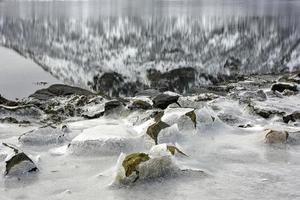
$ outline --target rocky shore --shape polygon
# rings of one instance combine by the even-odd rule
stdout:
[[[91,159],[108,159],[109,166],[103,164],[98,171],[97,179],[105,178],[107,184],[100,187],[123,187],[124,185],[132,187],[155,181],[165,181],[184,178],[201,180],[213,176],[217,166],[210,167],[205,165],[214,157],[216,164],[224,160],[229,163],[249,162],[245,148],[256,147],[254,158],[264,165],[274,162],[271,157],[281,153],[283,148],[288,153],[300,143],[300,73],[279,75],[257,75],[215,85],[199,87],[192,94],[182,95],[174,92],[151,89],[136,92],[133,97],[114,97],[107,94],[98,94],[81,88],[58,84],[37,91],[24,100],[12,101],[0,96],[0,121],[1,125],[0,166],[4,172],[2,181],[9,182],[32,179],[32,177],[47,177],[54,173],[46,167],[52,159],[71,163],[80,168],[80,160]],[[261,160],[259,155],[262,148],[272,154]],[[61,172],[65,167],[59,166]],[[201,148],[207,144],[206,150]],[[35,179],[32,184],[40,181]],[[213,153],[207,152],[209,148]],[[248,142],[250,146],[244,144]],[[289,162],[299,162],[291,160]]]

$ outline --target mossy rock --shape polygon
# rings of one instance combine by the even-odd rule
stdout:
[[[184,153],[179,149],[175,146],[171,145],[167,145],[167,150],[173,155],[175,155],[176,152],[182,155],[186,156],[188,156]]]
[[[185,115],[190,118],[193,123],[194,123],[194,127],[196,128],[197,122],[196,123],[197,118],[195,112],[193,111],[191,111],[185,114]]]
[[[157,122],[148,127],[147,132],[148,136],[149,135],[153,140],[154,138],[155,144],[158,144],[157,140],[158,134],[159,136],[160,131],[168,127],[170,127],[169,125],[164,122],[160,121]]]
[[[151,104],[148,103],[148,102],[141,100],[137,100],[133,101],[131,106],[129,107],[132,109],[140,109],[147,110],[152,108]]]
[[[140,163],[145,162],[149,160],[150,160],[150,158],[148,154],[142,153],[134,153],[127,156],[126,157],[123,162],[122,164],[123,168],[124,166],[125,172],[126,177],[130,176],[134,171],[137,171],[137,169]]]

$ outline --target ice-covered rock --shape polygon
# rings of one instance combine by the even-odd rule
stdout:
[[[21,121],[26,120],[26,121],[30,120],[34,120],[39,119],[41,118],[43,114],[41,110],[37,107],[33,105],[29,105],[11,106],[6,106],[0,105],[0,117],[2,118],[11,117],[19,121]]]
[[[192,108],[167,108],[164,113],[164,114],[161,118],[162,121],[170,125],[177,123],[180,130],[188,130],[192,128],[196,128],[197,122],[197,117],[194,109]]]
[[[129,155],[121,154],[118,160],[115,177],[113,184],[115,185],[122,184],[128,185],[133,183],[137,181],[143,181],[156,178],[172,176],[176,176],[181,169],[173,162],[172,156],[163,156],[155,157],[151,158],[148,154],[142,153],[134,153]]]
[[[284,131],[271,130],[267,130],[267,132],[265,136],[265,139],[266,143],[271,144],[283,144],[287,143],[288,138],[289,136],[288,132]]]
[[[42,145],[46,145],[61,144],[67,141],[68,139],[68,134],[65,132],[67,130],[64,128],[65,131],[63,131],[62,129],[50,126],[45,126],[47,127],[42,127],[35,130],[30,131],[20,136],[18,140],[22,145],[37,146]]]
[[[175,155],[181,155],[188,156],[183,152],[180,149],[174,145],[164,143],[162,144],[156,145],[154,146],[150,149],[149,154],[151,157],[155,157]]]
[[[94,154],[109,155],[113,155],[118,154],[122,152],[128,152],[134,149],[138,149],[143,147],[143,140],[142,136],[138,134],[131,128],[126,126],[120,122],[111,122],[107,121],[100,125],[95,127],[86,129],[80,134],[72,140],[69,146],[69,151],[74,154],[79,155],[90,155]]]
[[[7,176],[19,176],[27,173],[32,172],[38,171],[38,169],[34,162],[23,152],[12,146],[5,143],[3,143],[3,145],[13,150],[15,152],[7,157],[6,156],[5,165],[5,170],[4,175]]]

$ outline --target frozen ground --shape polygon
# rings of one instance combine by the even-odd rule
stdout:
[[[0,124],[0,141],[17,145],[34,159],[40,171],[36,174],[18,179],[1,176],[0,181],[0,195],[2,199],[66,199],[74,200],[89,199],[179,199],[300,199],[300,176],[300,146],[290,144],[271,146],[265,144],[265,128],[270,128],[294,132],[299,130],[298,124],[285,124],[276,117],[267,120],[249,113],[246,109],[235,101],[221,98],[212,101],[206,102],[207,107],[197,110],[197,130],[183,130],[184,137],[176,137],[176,143],[189,157],[178,159],[178,165],[190,169],[202,169],[205,174],[198,176],[165,177],[128,186],[113,188],[108,185],[114,180],[112,170],[116,164],[119,154],[111,155],[104,155],[98,152],[84,155],[72,154],[66,147],[67,143],[59,145],[39,146],[26,146],[19,143],[18,138],[21,134],[35,128],[36,124],[24,127],[18,125]],[[143,125],[134,126],[132,122],[136,115],[135,113],[125,117],[108,116],[93,120],[73,119],[65,122],[71,131],[69,136],[72,142],[107,138],[134,137],[127,133],[129,129],[137,131],[137,136],[144,133]],[[242,118],[255,126],[251,128],[237,128],[238,124],[228,125],[216,116],[223,111],[230,115]],[[300,109],[299,95],[285,98],[285,101],[277,101],[275,108],[289,104],[291,109]],[[200,115],[210,113],[217,118],[212,122]],[[177,112],[178,108],[168,108],[167,113],[175,110],[173,114]],[[275,102],[276,97],[268,99],[265,103]],[[129,150],[129,152],[140,151],[140,148]],[[166,114],[165,118],[172,118],[171,114]],[[113,134],[109,136],[109,126]],[[221,109],[210,110],[217,107]]]

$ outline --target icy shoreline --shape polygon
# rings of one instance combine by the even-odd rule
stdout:
[[[296,112],[300,110],[299,95],[299,74],[288,74],[281,76],[259,76],[247,77],[242,81],[207,88],[204,92],[188,96],[182,96],[173,92],[161,92],[153,90],[144,91],[133,97],[112,99],[106,96],[97,95],[81,89],[62,85],[55,85],[39,91],[20,102],[13,102],[2,98],[0,108],[1,125],[0,133],[1,142],[14,145],[26,153],[36,165],[40,171],[19,176],[1,176],[0,181],[1,186],[0,195],[7,199],[39,199],[43,196],[47,199],[98,199],[100,194],[105,199],[186,199],[233,199],[237,198],[248,199],[296,199],[300,197],[299,189],[300,140],[299,116]],[[121,153],[128,155],[137,152],[143,152],[150,156],[137,169],[141,174],[126,181],[142,179],[123,187],[112,187],[108,186],[114,181],[117,168],[122,169],[122,165],[118,164],[117,160],[122,163],[122,157],[118,158]],[[155,143],[173,145],[189,157],[178,155],[172,156],[161,147],[155,147]],[[162,176],[152,168],[148,159],[153,159],[154,166],[158,166],[156,162],[165,163],[165,168],[161,168],[166,176]],[[1,169],[5,169],[4,160],[9,150],[4,146],[0,147]],[[176,167],[167,160],[157,160],[162,156],[171,156]],[[188,172],[180,173],[173,171],[177,167],[181,169],[188,169]],[[277,132],[270,133],[266,128]],[[279,144],[266,144],[274,141]],[[154,179],[153,174],[160,175]],[[288,132],[289,136],[283,135]]]

